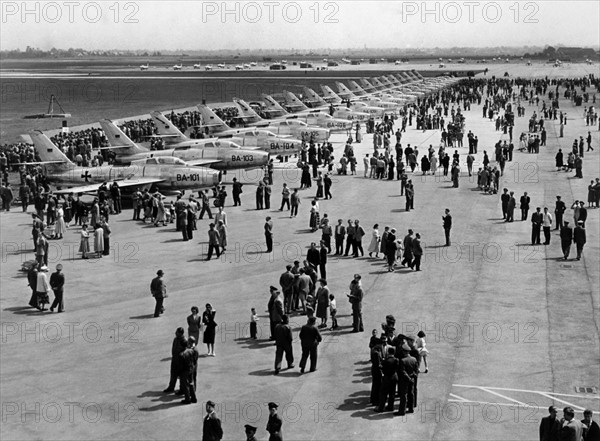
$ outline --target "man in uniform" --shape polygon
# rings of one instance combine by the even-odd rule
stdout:
[[[291,328],[289,324],[289,319],[287,315],[282,315],[282,322],[277,324],[274,332],[276,345],[275,368],[275,375],[279,374],[284,353],[287,361],[288,369],[294,368],[294,364],[293,349],[292,345],[293,337]]]
[[[167,297],[166,290],[166,284],[162,278],[165,273],[161,270],[157,270],[157,276],[152,280],[150,288],[152,295],[155,299],[156,302],[154,314],[154,317],[158,317],[166,310],[163,306],[163,302],[165,297]]]
[[[63,296],[63,291],[65,280],[64,274],[62,274],[63,267],[61,263],[56,266],[56,272],[51,275],[50,280],[50,285],[54,293],[55,298],[50,308],[50,310],[52,313],[57,306],[59,313],[64,311]]]
[[[196,342],[194,336],[189,336],[187,343],[187,347],[179,356],[181,359],[181,370],[180,383],[181,391],[185,394],[185,399],[180,402],[183,404],[197,403],[194,381],[194,375],[197,369],[198,352],[194,348]]]
[[[202,441],[220,441],[223,436],[223,432],[220,419],[216,415],[215,410],[215,403],[209,400],[206,404],[206,410],[207,414],[204,418],[203,423],[203,428]]]
[[[281,418],[277,414],[278,405],[273,402],[268,402],[269,413],[269,417],[266,429],[270,433],[269,441],[283,441],[282,430],[282,426],[283,422]]]
[[[508,189],[504,188],[503,193],[501,196],[501,203],[502,207],[503,219],[507,219],[507,217],[508,203],[510,199],[510,196],[508,192]]]
[[[184,335],[184,329],[180,326],[176,331],[175,337],[172,344],[172,352],[170,370],[170,379],[168,387],[162,392],[167,393],[175,392],[175,387],[178,376],[180,379],[180,388],[183,388],[182,384],[183,382],[181,376],[181,369],[182,361],[180,357],[181,353],[187,348],[187,341]]]
[[[318,344],[323,340],[318,329],[315,325],[316,321],[316,317],[309,317],[306,325],[302,326],[299,337],[301,341],[302,355],[300,362],[300,372],[304,373],[307,360],[310,356],[310,372],[316,371],[317,367],[317,361],[318,355],[317,350]]]
[[[244,425],[245,429],[246,441],[257,441],[256,437],[255,436],[257,429],[256,427],[248,424]]]
[[[401,358],[399,364],[399,370],[398,374],[399,380],[399,392],[400,400],[397,415],[405,415],[406,412],[410,413],[414,413],[414,403],[415,379],[418,374],[418,363],[416,359],[410,355],[410,347],[405,343],[399,348],[400,350]]]

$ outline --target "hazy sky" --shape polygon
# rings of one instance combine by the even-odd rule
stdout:
[[[455,2],[379,1],[264,1],[248,2],[194,1],[77,1],[38,2],[1,1],[2,21],[0,28],[0,45],[2,49],[24,49],[27,45],[43,49],[77,47],[88,49],[224,49],[294,48],[299,49],[369,47],[427,48],[461,46],[474,47],[497,46],[534,46],[555,45],[600,46],[600,1],[459,1]]]

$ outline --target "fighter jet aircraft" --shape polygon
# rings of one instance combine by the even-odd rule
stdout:
[[[298,139],[320,143],[327,141],[331,132],[327,129],[310,126],[303,122],[298,120],[287,120],[283,119],[269,120],[265,120],[258,115],[246,102],[240,99],[234,98],[233,100],[240,110],[241,114],[240,118],[246,126],[256,127],[266,129],[280,136],[290,135]]]
[[[289,120],[293,119],[302,121],[309,125],[326,128],[333,132],[344,132],[353,128],[351,120],[335,118],[328,113],[324,113],[321,109],[309,109],[292,93],[284,90],[283,93],[286,98],[286,102],[290,102],[305,107],[298,113],[289,113],[274,99],[270,95],[262,94],[262,97],[267,106],[267,111],[275,111],[280,113],[278,119],[284,119]]]
[[[312,105],[309,109],[321,109],[321,111],[327,111],[330,115],[333,111],[332,117],[336,118],[347,119],[353,121],[365,121],[369,119],[370,115],[365,112],[361,112],[348,108],[346,105],[338,103],[329,103],[322,97],[317,94],[314,90],[307,87],[303,87],[303,92],[305,96],[305,101]],[[288,107],[293,108],[288,102]],[[309,108],[304,105],[304,107]]]
[[[386,110],[382,107],[369,105],[365,102],[359,101],[355,95],[346,88],[347,92],[339,95],[334,92],[329,86],[321,85],[321,88],[325,96],[330,102],[339,104],[346,102],[350,109],[366,113],[375,118],[382,118]]]
[[[154,186],[163,192],[211,187],[219,183],[219,172],[202,167],[189,166],[179,159],[171,157],[149,158],[134,162],[130,166],[120,167],[106,165],[97,167],[80,167],[71,162],[50,140],[41,130],[29,133],[35,149],[41,160],[39,164],[43,166],[45,175],[48,181],[59,189],[55,194],[96,192],[103,183],[117,181],[120,188],[146,188]]]
[[[129,139],[111,120],[101,120],[100,124],[113,150],[117,153],[116,159],[117,163],[127,164],[142,159],[156,157],[174,157],[183,160],[189,166],[205,166],[219,170],[249,169],[261,167],[267,164],[269,157],[268,153],[260,151],[243,149],[228,141],[211,141],[210,147],[207,142],[203,147],[186,145],[166,150],[148,150],[138,145]]]
[[[182,70],[183,66],[182,64],[177,64],[173,66],[173,70],[178,71],[178,70]]]
[[[255,128],[231,128],[223,121],[210,109],[205,104],[199,104],[198,108],[201,114],[203,122],[202,128],[207,128],[212,135],[217,137],[210,140],[222,143],[232,141],[239,146],[245,147],[248,150],[257,150],[267,152],[272,155],[290,156],[301,151],[302,147],[302,142],[292,138],[278,136],[267,130]],[[166,117],[159,112],[153,112],[152,115],[156,126],[161,134],[172,137],[180,142],[187,139]],[[204,140],[194,140],[188,139],[188,142]]]
[[[145,64],[147,65],[140,65],[140,70],[143,71],[148,70],[149,68],[149,63]]]

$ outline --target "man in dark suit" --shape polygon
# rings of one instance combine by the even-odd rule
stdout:
[[[164,311],[163,303],[166,296],[166,285],[162,278],[165,273],[161,270],[157,270],[157,276],[151,281],[151,285],[150,287],[152,296],[154,297],[156,302],[155,306],[154,317],[159,317]]]
[[[586,242],[586,231],[583,225],[583,221],[580,220],[576,223],[578,224],[575,228],[573,234],[573,240],[576,244],[577,256],[576,260],[580,260],[584,246]]]
[[[378,412],[383,412],[383,411],[387,401],[387,406],[384,410],[393,411],[395,397],[398,380],[399,361],[395,356],[395,348],[389,347],[385,358],[381,364],[382,380],[381,378],[380,392],[378,400],[378,406],[376,410]]]
[[[564,258],[564,260],[567,260],[569,256],[572,242],[573,240],[573,229],[569,225],[569,221],[564,221],[563,225],[560,230],[561,246]]]
[[[353,220],[348,220],[348,225],[346,229],[347,237],[345,251],[344,256],[348,256],[350,249],[355,247],[354,246],[355,227],[352,221]]]
[[[275,340],[275,335],[274,333],[276,325],[282,322],[282,318],[284,314],[284,300],[281,295],[281,293],[275,286],[270,286],[270,298],[267,307],[269,313],[270,323],[270,340]]]
[[[511,191],[507,207],[507,213],[506,222],[513,222],[514,220],[514,212],[516,205],[516,200],[514,196],[514,192]]]
[[[561,226],[562,228],[563,220],[563,214],[566,210],[566,206],[564,202],[561,200],[561,196],[556,196],[557,201],[556,202],[555,208],[556,228],[554,229],[558,230]]]
[[[600,441],[600,426],[596,422],[592,420],[593,413],[590,409],[586,409],[583,413],[584,419],[580,421],[588,428],[584,428],[584,433],[583,437],[584,441]]]
[[[543,222],[543,215],[541,212],[541,208],[537,206],[536,212],[532,214],[531,220],[532,226],[532,232],[531,239],[532,245],[539,245],[541,242],[540,234],[541,230],[541,226]]]
[[[179,355],[187,348],[187,341],[184,335],[185,331],[182,327],[176,328],[176,335],[172,344],[172,351],[170,371],[170,381],[168,387],[163,392],[167,393],[174,392],[176,383],[178,378],[180,379],[180,388],[183,388],[182,384],[181,371],[182,363]]]
[[[450,236],[450,232],[452,225],[452,216],[450,215],[450,211],[449,209],[445,209],[445,214],[446,215],[442,216],[443,222],[443,226],[445,234],[446,244],[445,246],[450,246],[451,244]]]
[[[587,208],[586,210],[584,201],[580,201],[580,205],[579,216],[578,221],[582,221],[583,222],[583,226],[585,229],[585,225],[587,218]]]
[[[215,403],[209,400],[206,404],[206,410],[207,414],[204,418],[203,423],[203,430],[202,441],[220,441],[223,436],[223,432],[220,419],[216,415],[214,410],[215,406]]]
[[[398,386],[400,400],[397,415],[405,415],[406,412],[410,413],[414,413],[414,389],[415,380],[418,374],[418,363],[416,359],[410,355],[410,348],[405,342],[400,348],[400,360],[398,370],[399,388]]]
[[[539,433],[540,441],[559,441],[560,423],[557,417],[557,409],[553,406],[548,407],[549,415],[542,418],[539,428]]]
[[[266,429],[270,433],[269,441],[283,441],[282,430],[282,426],[283,422],[281,418],[277,414],[278,405],[273,402],[268,403],[269,413],[269,417]]]
[[[412,233],[413,235],[413,230],[409,228],[408,233],[404,238],[403,241],[404,252],[403,256],[403,260],[401,262],[402,267],[406,265],[412,267],[413,254],[412,249],[413,238]]]
[[[412,251],[414,255],[414,260],[412,263],[411,268],[413,268],[417,271],[421,271],[420,267],[422,255],[423,255],[423,250],[421,244],[421,237],[419,233],[416,233],[415,237],[412,242]]]
[[[311,264],[316,268],[319,266],[320,262],[320,253],[318,249],[316,247],[316,243],[312,242],[308,251],[307,252],[306,261]]]
[[[64,274],[62,274],[63,267],[61,263],[56,266],[56,272],[51,275],[50,280],[50,285],[54,293],[55,298],[50,308],[50,310],[52,313],[57,306],[59,313],[64,311],[63,296],[63,291],[65,280]]]
[[[525,221],[528,217],[528,213],[530,204],[530,198],[527,193],[528,192],[524,192],[523,196],[521,196],[520,201],[521,217],[521,221]]]
[[[503,215],[503,219],[507,219],[507,215],[508,205],[510,198],[510,196],[508,192],[508,189],[504,188],[503,193],[501,196],[502,211]]]
[[[182,365],[181,369],[180,386],[186,398],[180,403],[184,404],[197,403],[194,381],[194,374],[197,368],[198,352],[194,349],[196,342],[194,337],[190,336],[187,342],[187,347],[180,355]]]
[[[344,225],[343,226],[343,221],[342,219],[338,219],[338,225],[336,225],[335,230],[335,235],[336,251],[335,255],[342,255],[343,253],[344,240],[346,233],[346,229]]]
[[[288,369],[294,368],[294,364],[293,349],[292,345],[293,337],[291,328],[289,324],[289,319],[287,315],[283,315],[282,322],[276,325],[274,333],[275,335],[276,348],[275,365],[275,375],[279,374],[281,367],[283,355],[285,353]]]
[[[299,336],[301,341],[302,355],[300,362],[300,372],[304,373],[307,360],[310,356],[310,371],[313,372],[317,369],[317,361],[318,355],[317,350],[318,344],[323,340],[318,329],[315,325],[316,321],[316,317],[309,317],[307,324],[302,327]]]

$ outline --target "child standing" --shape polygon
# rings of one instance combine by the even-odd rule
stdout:
[[[337,328],[338,326],[336,315],[337,315],[337,310],[335,296],[332,294],[329,295],[330,303],[330,313],[332,321],[332,326],[329,330],[333,330]]]
[[[251,308],[250,332],[250,338],[256,340],[257,338],[257,322],[259,321],[259,317],[257,316],[255,308]]]
[[[418,351],[423,362],[425,367],[424,373],[428,373],[427,353],[429,353],[427,349],[425,339],[426,335],[422,330],[417,333],[417,338],[415,341],[415,347]]]

